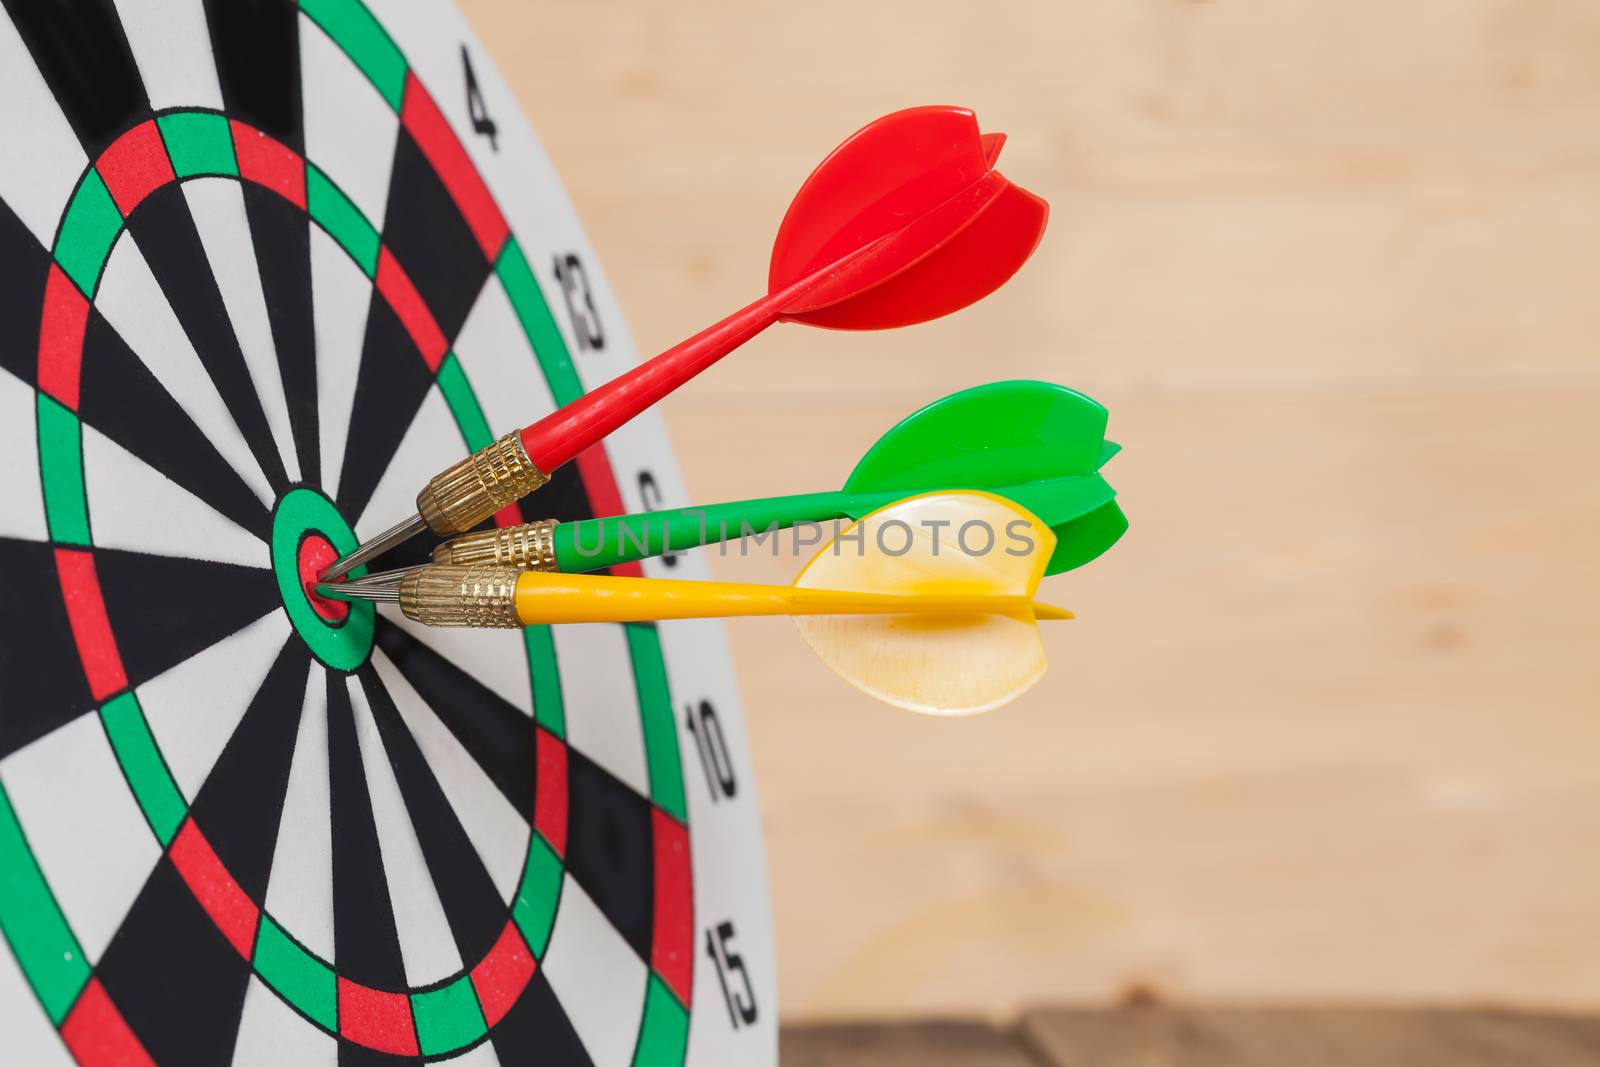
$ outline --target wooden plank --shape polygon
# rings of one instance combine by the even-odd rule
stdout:
[[[1325,1008],[1267,1009],[1236,1008],[1176,1009],[1138,1007],[1119,1010],[1055,1009],[1029,1013],[1021,1024],[1021,1038],[1043,1061],[1056,1067],[1435,1067],[1586,1067],[1600,1061],[1600,1018],[1486,1011]]]
[[[780,1032],[780,1062],[786,1067],[1038,1067],[1036,1061],[1010,1036],[980,1021],[943,1020],[911,1023],[786,1026]]]

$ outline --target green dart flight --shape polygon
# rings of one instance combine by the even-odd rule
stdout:
[[[967,389],[931,403],[895,425],[866,452],[840,490],[771,497],[567,522],[548,520],[466,534],[436,547],[435,563],[527,568],[573,573],[594,570],[800,524],[855,519],[908,496],[946,490],[984,490],[1013,500],[1050,526],[1058,541],[1045,573],[1061,573],[1096,559],[1117,541],[1129,526],[1112,489],[1098,471],[1121,447],[1105,439],[1108,411],[1094,399],[1064,386],[1035,381],[1007,381]],[[350,583],[361,587],[397,585],[405,572],[392,572]]]

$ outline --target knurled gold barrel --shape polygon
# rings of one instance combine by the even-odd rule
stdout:
[[[554,548],[553,531],[557,520],[540,520],[535,522],[466,534],[440,544],[432,551],[435,564],[509,567],[520,570],[559,571]]]
[[[518,433],[512,432],[435,476],[417,497],[418,513],[435,533],[444,536],[462,533],[549,481],[549,475],[539,470],[528,457]]]
[[[521,625],[515,609],[515,586],[520,572],[511,568],[433,565],[416,569],[406,576],[400,585],[399,604],[405,616],[428,625],[446,627],[515,628]]]

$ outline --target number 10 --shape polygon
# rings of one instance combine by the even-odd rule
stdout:
[[[732,762],[721,727],[714,708],[708,700],[701,700],[697,708],[692,705],[687,709],[686,719],[689,730],[694,737],[713,803],[724,797],[733,798],[738,791]]]

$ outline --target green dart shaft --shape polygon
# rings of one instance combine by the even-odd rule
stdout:
[[[818,523],[858,518],[878,508],[931,489],[908,489],[894,491],[856,492],[836,491],[782,496],[559,523],[552,530],[554,558],[560,571],[574,573],[630,562],[808,522]],[[1082,515],[1113,500],[1116,493],[1098,474],[1090,474],[1006,487],[948,485],[940,489],[979,488],[1013,500],[1038,514],[1053,510]]]
[[[552,531],[555,559],[561,572],[576,573],[685,550],[754,533],[789,528],[802,522],[829,522],[893,501],[897,494],[851,494],[835,491],[772,497],[560,523]]]

